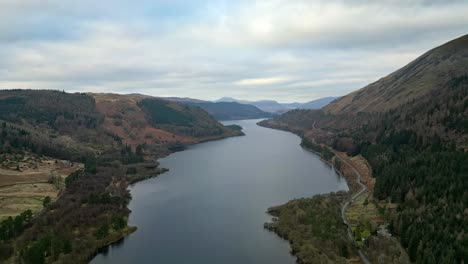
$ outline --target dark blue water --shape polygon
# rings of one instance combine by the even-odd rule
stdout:
[[[91,263],[158,263],[162,264],[225,263],[237,264],[242,263],[295,263],[295,258],[290,255],[288,242],[263,229],[263,223],[271,218],[265,212],[268,207],[284,203],[294,198],[307,197],[321,193],[347,189],[345,181],[315,155],[302,149],[300,145],[300,138],[290,133],[256,126],[257,120],[225,122],[225,124],[241,124],[246,136],[226,139],[195,145],[184,151],[175,153],[161,160],[162,167],[170,168],[169,172],[158,177],[138,183],[131,188],[132,200],[130,204],[130,224],[137,226],[138,230],[118,245],[113,245],[106,253],[98,254]]]

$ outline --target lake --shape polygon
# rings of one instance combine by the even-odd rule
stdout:
[[[309,197],[317,194],[348,189],[345,181],[316,155],[300,148],[300,138],[292,133],[260,127],[255,124],[260,120],[225,121],[224,124],[237,124],[243,127],[245,136],[224,139],[195,145],[160,160],[161,166],[171,170],[155,178],[140,182],[130,187],[132,198],[129,206],[132,211],[128,224],[137,226],[138,230],[118,244],[108,248],[105,253],[101,253],[93,259],[91,263],[157,263],[164,264],[225,263],[229,264],[248,263],[295,263],[295,258],[289,254],[289,243],[274,234],[263,229],[263,222],[271,220],[270,216],[265,213],[268,207],[282,204],[294,198]]]

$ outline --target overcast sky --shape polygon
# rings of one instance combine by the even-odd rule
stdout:
[[[93,92],[140,93],[158,96],[173,96],[212,99],[227,96],[243,99],[274,99],[281,102],[306,101],[326,96],[344,95],[382,77],[403,66],[431,48],[468,33],[468,1],[376,0],[241,1],[184,1],[172,0],[150,1],[108,1],[82,0],[78,1],[16,0],[0,0],[0,89],[21,88]]]

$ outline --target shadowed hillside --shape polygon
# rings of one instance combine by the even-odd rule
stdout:
[[[158,99],[145,99],[138,103],[138,104],[145,113],[149,122],[154,126],[183,135],[199,138],[203,137],[218,136],[226,132],[226,129],[205,111],[200,108],[188,105],[177,104]]]

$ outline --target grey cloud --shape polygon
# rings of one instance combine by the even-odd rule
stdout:
[[[468,4],[464,1],[415,1],[403,0],[381,1],[362,0],[348,1],[204,1],[200,4],[183,1],[144,1],[137,4],[126,1],[57,1],[29,1],[7,1],[0,4],[0,88],[49,88],[76,91],[117,92],[121,93],[136,92],[168,96],[188,96],[210,99],[223,96],[232,96],[247,99],[280,99],[284,101],[306,101],[328,95],[341,95],[361,87],[401,67],[427,50],[466,33]]]

